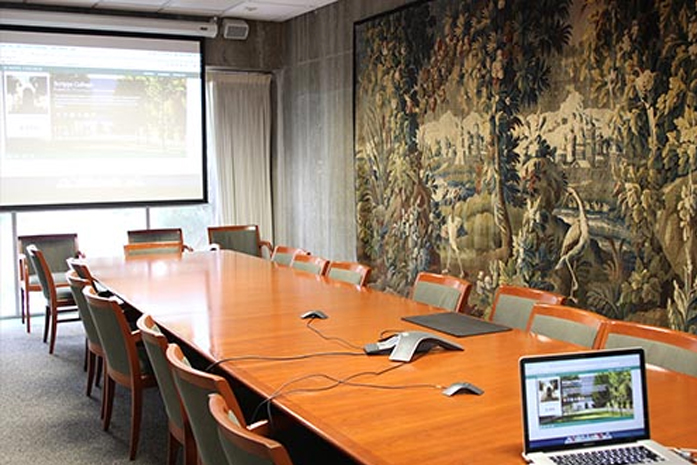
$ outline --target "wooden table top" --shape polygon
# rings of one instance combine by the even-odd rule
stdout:
[[[293,361],[239,359],[223,363],[221,368],[264,397],[275,395],[274,404],[363,464],[463,464],[522,463],[522,431],[518,360],[523,355],[579,350],[575,346],[516,330],[464,338],[445,337],[464,346],[464,352],[434,350],[407,364],[390,362],[386,356],[355,355],[365,343],[374,342],[384,330],[426,330],[401,320],[403,316],[432,313],[438,310],[391,294],[359,288],[273,264],[268,261],[228,251],[184,254],[178,257],[89,259],[92,275],[140,311],[151,314],[156,321],[211,360],[254,355],[271,357],[337,352],[341,354],[318,356]],[[697,397],[697,379],[651,367],[647,376],[653,438],[668,446],[697,447],[697,430],[692,405]],[[480,396],[463,394],[447,398],[440,389],[456,381],[469,381],[486,391]],[[310,323],[326,337],[337,337],[343,340],[327,340],[307,327],[308,322],[298,316],[311,309],[322,309],[330,318]],[[336,385],[335,380],[350,380],[351,384]]]

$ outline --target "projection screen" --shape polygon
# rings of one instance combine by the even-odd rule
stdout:
[[[197,203],[206,201],[203,40],[198,38],[110,35],[95,33],[2,29],[0,36],[0,210],[20,210],[59,207],[120,206]]]

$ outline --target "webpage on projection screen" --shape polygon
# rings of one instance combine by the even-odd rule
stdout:
[[[0,177],[0,207],[66,204],[140,202],[195,201],[204,199],[203,122],[201,41],[197,40],[49,33],[1,30],[0,35]]]

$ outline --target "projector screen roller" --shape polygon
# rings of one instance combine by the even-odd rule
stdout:
[[[143,37],[27,30],[0,30],[0,209],[11,210],[85,206],[151,205],[206,202],[206,179],[204,103],[203,41],[198,38]]]

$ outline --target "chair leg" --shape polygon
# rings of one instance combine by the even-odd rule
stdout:
[[[99,387],[100,383],[100,380],[102,372],[105,366],[103,362],[103,358],[100,356],[96,356],[95,354],[97,365],[95,373],[95,379],[94,386]]]
[[[104,363],[102,357],[99,357],[99,360],[103,362],[99,365],[98,374],[101,372],[103,375],[102,377],[104,381],[103,383],[102,398],[100,415],[100,419],[104,420],[106,413],[107,394],[108,380],[108,376],[106,370],[106,363]]]
[[[49,354],[53,354],[54,351],[57,332],[57,328],[58,318],[57,309],[53,308],[51,310],[51,328],[50,337]]]
[[[198,461],[198,457],[197,448],[193,434],[190,428],[185,425],[184,440],[184,465],[197,465]]]
[[[30,293],[28,289],[23,291],[23,311],[26,311],[26,327],[27,333],[30,333],[31,329],[30,320],[30,304],[29,295]]]
[[[168,453],[167,458],[167,465],[176,465],[176,461],[179,449],[180,449],[180,444],[170,430],[168,436],[167,449]]]
[[[96,364],[96,355],[93,353],[88,351],[87,358],[87,385],[86,394],[89,398],[91,395],[92,388],[94,381]]]
[[[143,391],[141,387],[133,387],[131,394],[132,405],[131,420],[131,427],[130,450],[129,459],[134,461],[138,446],[141,420],[142,414],[142,401]]]
[[[115,383],[113,379],[105,374],[104,386],[105,390],[103,394],[105,401],[105,405],[103,421],[103,430],[108,431],[110,423],[113,407],[114,393],[115,387]]]
[[[85,338],[85,349],[83,367],[83,371],[87,371],[88,370],[89,356],[90,353],[87,338]]]
[[[49,305],[47,305],[45,309],[45,318],[44,329],[43,342],[46,343],[48,339],[48,337],[50,322],[51,314],[49,309]]]

